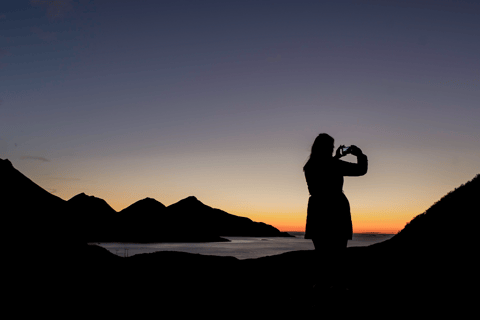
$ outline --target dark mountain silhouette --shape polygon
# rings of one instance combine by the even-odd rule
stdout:
[[[140,240],[141,238],[145,242],[147,236],[154,238],[153,235],[157,235],[163,222],[162,220],[166,209],[166,206],[160,202],[152,198],[146,198],[136,202],[119,212],[117,219],[118,219],[117,224],[118,224],[122,239],[135,239]]]
[[[167,207],[155,199],[147,198],[138,201],[116,214],[114,219],[108,220],[98,230],[106,230],[102,236],[94,237],[96,239],[105,239],[90,242],[111,242],[109,241],[146,243],[153,242],[196,242],[198,238],[207,241],[229,241],[220,236],[253,236],[290,237],[288,233],[282,232],[270,225],[259,222],[255,222],[250,219],[233,215],[221,210],[212,208],[204,204],[195,197],[191,196]],[[108,217],[104,213],[101,217]]]
[[[104,242],[113,241],[117,237],[116,233],[118,232],[118,226],[114,224],[117,217],[117,212],[103,199],[92,196],[89,196],[84,193],[80,193],[67,201],[72,209],[75,210],[77,216],[83,221],[82,226],[84,241],[89,242]]]
[[[138,242],[142,243],[157,242],[228,242],[229,240],[222,238],[208,230],[201,229],[195,230],[191,230],[188,226],[193,222],[181,218],[183,217],[172,217],[166,206],[160,202],[152,198],[146,198],[136,202],[119,212],[117,216],[117,225],[120,232],[118,238],[125,242]]]
[[[108,215],[110,218],[114,217],[117,213],[104,199],[98,198],[94,196],[89,196],[84,193],[81,193],[68,200],[68,202],[75,206],[80,207],[83,211],[87,212],[88,211],[99,212],[102,214]]]
[[[77,247],[83,243],[100,242],[203,242],[230,241],[219,236],[291,236],[265,223],[255,222],[247,218],[235,216],[218,209],[214,209],[203,204],[194,197],[188,197],[168,207],[154,199],[148,198],[138,201],[117,213],[105,200],[81,193],[66,201],[46,191],[14,168],[9,160],[0,159],[0,171],[3,181],[1,192],[3,202],[8,214],[7,219],[12,219],[12,224],[20,228],[15,234],[23,239],[34,239],[38,242],[59,242],[68,247],[74,242]]]
[[[68,202],[46,191],[13,167],[12,163],[7,159],[0,159],[0,176],[2,180],[0,187],[0,193],[2,204],[2,214],[3,220],[8,229],[9,238],[15,239],[16,247],[27,248],[32,259],[45,258],[54,253],[50,250],[39,249],[47,245],[54,244],[60,250],[69,255],[78,255],[78,250],[84,250],[84,243],[116,241],[121,242],[133,241],[146,242],[200,242],[229,241],[215,235],[202,232],[191,234],[181,234],[166,233],[145,234],[145,229],[131,237],[122,232],[130,222],[119,219],[119,214],[102,199],[82,193],[73,197]],[[15,249],[12,253],[24,255],[23,251]],[[152,221],[142,221],[145,225],[149,225]],[[133,217],[132,221],[139,220]]]
[[[441,245],[442,249],[458,250],[454,243],[461,244],[473,239],[477,232],[480,210],[479,206],[480,186],[480,174],[477,174],[473,179],[453,190],[444,196],[423,213],[418,215],[409,222],[400,232],[390,239],[392,245],[408,247],[409,249],[416,248],[424,248]],[[449,236],[438,236],[444,234]]]
[[[9,278],[5,282],[4,290],[12,301],[7,301],[8,305],[16,309],[15,304],[24,299],[31,301],[30,308],[40,310],[49,304],[43,302],[42,297],[48,301],[56,301],[64,305],[53,292],[66,292],[72,285],[76,287],[77,279],[68,278],[76,272],[71,267],[80,265],[85,244],[81,240],[81,231],[78,218],[72,215],[67,202],[43,189],[16,169],[8,159],[0,159],[0,188],[1,214],[6,253],[2,261],[3,273]]]
[[[196,230],[203,230],[221,236],[247,236],[256,237],[260,236],[265,237],[293,237],[286,232],[281,232],[276,228],[261,222],[255,222],[248,218],[233,215],[219,209],[215,209],[204,204],[195,197],[191,196],[182,200],[167,207],[167,218],[171,224],[177,225],[183,222],[183,228],[189,232],[193,232]]]
[[[374,251],[386,252],[390,255],[407,255],[430,265],[437,263],[444,265],[451,264],[453,260],[444,262],[447,256],[452,259],[464,260],[471,256],[469,252],[477,234],[477,228],[480,213],[478,201],[480,193],[480,175],[477,174],[473,179],[453,190],[444,196],[424,212],[415,217],[397,234],[388,240],[371,246]]]
[[[411,302],[415,302],[420,307],[456,306],[462,304],[468,305],[470,288],[478,285],[476,265],[476,256],[472,253],[477,252],[475,238],[478,233],[476,229],[479,221],[478,197],[480,193],[480,177],[478,173],[473,179],[450,192],[435,203],[423,213],[416,216],[402,230],[389,240],[366,247],[348,248],[350,265],[355,265],[354,272],[350,274],[350,285],[355,288],[369,288],[367,294],[374,294],[374,291],[390,290],[394,286],[397,300],[402,295],[408,296]],[[380,268],[377,266],[389,266]],[[431,302],[426,301],[427,297]]]
[[[389,240],[366,247],[348,247],[345,265],[345,281],[349,291],[334,291],[322,297],[312,294],[312,280],[315,273],[315,250],[295,251],[263,258],[240,260],[230,257],[221,257],[165,251],[122,258],[115,256],[103,248],[87,246],[87,255],[99,265],[106,276],[99,279],[101,272],[89,273],[88,280],[93,284],[102,282],[102,288],[109,288],[108,293],[102,292],[98,298],[109,311],[111,305],[103,299],[107,295],[112,302],[127,298],[131,306],[155,306],[143,309],[146,313],[157,309],[178,311],[188,303],[195,314],[224,315],[224,309],[235,310],[236,315],[260,317],[287,316],[315,316],[340,310],[343,317],[390,313],[433,317],[453,315],[458,319],[472,314],[476,305],[475,289],[478,284],[476,254],[476,244],[473,240],[478,219],[477,199],[480,193],[479,174],[474,179],[452,191],[410,222],[396,235]],[[178,206],[192,207],[199,206],[192,197],[179,201]],[[136,276],[134,281],[120,282],[127,270]],[[162,287],[154,295],[150,289]],[[169,276],[157,277],[158,273]],[[210,303],[214,296],[215,304]]]
[[[51,243],[59,239],[63,239],[64,246],[71,246],[74,242],[78,245],[80,245],[79,229],[74,218],[68,214],[69,210],[68,204],[62,199],[46,191],[13,167],[12,163],[7,159],[0,159],[0,174],[1,180],[0,189],[0,193],[2,205],[2,217],[4,222],[4,226],[8,228],[7,232],[11,233],[10,237],[22,242],[29,242],[33,240],[39,244]]]
[[[126,217],[133,215],[142,215],[148,219],[160,214],[165,211],[166,206],[160,202],[152,198],[147,198],[140,200],[136,202],[124,209],[119,212],[119,214]]]
[[[177,228],[173,228],[181,223],[189,223],[178,219],[168,219],[165,205],[152,198],[146,198],[138,201],[117,213],[105,200],[82,193],[75,196],[68,201],[80,216],[85,223],[83,227],[85,239],[87,243],[98,242],[130,242],[143,243],[166,242],[228,242],[229,240],[220,237],[206,230],[199,229],[194,232],[182,232]]]

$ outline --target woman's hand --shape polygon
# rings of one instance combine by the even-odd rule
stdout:
[[[344,154],[342,154],[341,150],[346,146],[342,145],[338,147],[336,151],[336,153],[334,157],[334,158],[338,159],[346,155]]]
[[[357,156],[362,155],[363,153],[361,149],[354,145],[352,145],[349,149],[349,151],[352,155]]]

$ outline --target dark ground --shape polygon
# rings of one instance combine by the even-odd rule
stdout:
[[[345,281],[347,290],[335,291],[322,295],[313,291],[315,269],[314,251],[294,251],[264,258],[240,260],[233,257],[222,257],[176,252],[163,252],[135,255],[128,258],[119,257],[98,246],[88,245],[86,249],[86,270],[87,277],[82,285],[87,285],[87,308],[94,305],[107,314],[130,312],[136,313],[164,312],[170,310],[178,314],[213,315],[225,317],[240,315],[256,318],[295,316],[313,316],[321,318],[327,313],[336,314],[341,318],[353,316],[386,316],[415,314],[429,316],[451,314],[457,317],[469,309],[469,299],[475,297],[466,293],[465,276],[450,274],[446,268],[428,269],[435,265],[435,261],[427,262],[428,256],[416,257],[400,252],[385,253],[382,246],[358,247],[348,248]]]

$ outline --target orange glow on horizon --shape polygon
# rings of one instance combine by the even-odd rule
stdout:
[[[353,233],[371,233],[392,234],[397,234],[402,228],[396,229],[398,228],[392,228],[386,227],[380,228],[376,227],[372,227],[370,228],[354,228]],[[282,232],[303,232],[305,231],[305,227],[304,225],[300,226],[287,225],[281,226],[277,226],[273,225]]]
[[[387,215],[383,210],[387,208],[382,208],[375,210],[367,209],[352,211],[353,233],[372,233],[395,234],[402,230],[406,224],[415,216],[423,211],[421,208],[397,210],[389,211]],[[258,211],[251,208],[242,208],[248,210],[238,210],[238,208],[227,208],[228,204],[224,207],[214,205],[213,207],[234,215],[248,218],[256,222],[262,222],[273,226],[282,232],[304,232],[306,221],[306,210],[300,209],[284,208],[285,212],[278,210],[272,210],[273,212]],[[129,201],[123,200],[123,204],[115,203],[110,205],[118,212],[138,200],[130,200],[131,203],[126,205]],[[207,205],[209,205],[208,201],[204,201],[203,199],[199,199]],[[170,203],[163,203],[168,206]]]
[[[219,200],[213,196],[201,195],[196,198],[206,205],[237,216],[249,218],[253,221],[271,225],[283,232],[305,232],[307,204],[303,199],[295,203],[296,198],[286,202],[272,201],[266,204],[259,202],[242,203],[238,204],[236,199],[223,198]],[[390,202],[384,202],[376,201],[374,205],[360,197],[356,200],[352,195],[351,206],[351,213],[354,233],[373,233],[396,234],[417,215],[423,212],[429,207],[428,203],[432,201],[402,203],[404,201],[399,201],[400,205]],[[106,192],[101,188],[88,190],[87,194],[104,199],[115,211],[119,212],[130,205],[144,198],[146,194],[125,193],[120,198],[117,191]],[[152,195],[148,196],[168,206],[181,200],[185,196],[169,196],[165,194],[161,196]]]

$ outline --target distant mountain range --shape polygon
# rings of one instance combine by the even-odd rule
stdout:
[[[103,199],[81,193],[66,201],[46,191],[15,169],[9,160],[0,159],[0,173],[2,177],[2,201],[5,208],[10,208],[10,215],[23,216],[29,221],[37,221],[32,228],[42,226],[42,230],[47,231],[43,234],[53,241],[64,238],[82,242],[138,242],[142,243],[153,242],[200,242],[229,241],[221,236],[293,237],[285,232],[281,232],[273,226],[260,222],[255,222],[245,217],[236,216],[221,210],[212,208],[202,203],[195,197],[191,196],[167,207],[155,199],[147,198],[138,201],[118,213]],[[41,231],[37,229],[29,231],[30,235]],[[46,221],[52,230],[43,227]],[[58,228],[59,224],[64,227]]]
[[[93,223],[85,229],[89,231],[88,242],[137,242],[141,243],[158,242],[191,242],[230,241],[220,237],[237,236],[264,237],[294,237],[286,232],[281,232],[273,226],[260,222],[255,222],[248,218],[233,215],[219,209],[212,208],[204,204],[192,195],[167,207],[156,199],[146,198],[138,201],[117,213],[102,199],[80,194],[67,201],[74,205],[78,211],[84,213],[84,217]]]

